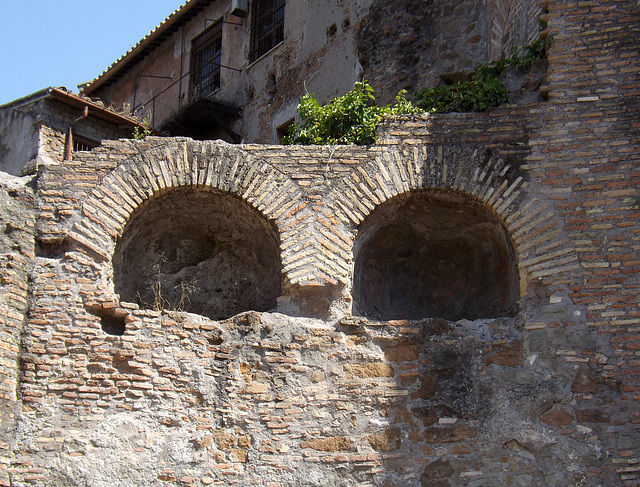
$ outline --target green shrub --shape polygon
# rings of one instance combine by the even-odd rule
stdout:
[[[292,124],[283,140],[283,144],[369,144],[375,142],[376,130],[379,123],[385,115],[403,113],[421,113],[422,111],[413,105],[406,97],[406,90],[402,90],[398,95],[394,106],[375,107],[374,89],[365,81],[355,82],[354,88],[346,94],[335,98],[322,107],[312,93],[304,95],[297,109],[301,122]]]
[[[382,116],[382,110],[374,105],[373,88],[364,81],[355,83],[354,88],[346,94],[335,98],[322,107],[312,93],[303,96],[297,109],[301,122],[292,124],[283,140],[284,144],[366,144],[374,141],[376,128]]]
[[[508,93],[502,82],[492,69],[478,69],[473,75],[471,80],[459,82],[449,85],[421,89],[415,93],[416,105],[426,111],[431,112],[443,113],[455,111],[459,112],[482,111],[497,106],[508,101]]]
[[[147,138],[145,137],[151,136],[153,132],[151,128],[148,123],[147,119],[143,119],[143,129],[139,125],[135,126],[132,135],[134,140],[143,140]]]
[[[422,89],[416,92],[414,97],[416,105],[423,110],[433,113],[483,111],[508,102],[508,92],[500,79],[500,75],[506,68],[511,66],[523,71],[530,69],[540,60],[545,57],[547,48],[551,41],[551,37],[544,39],[539,39],[531,44],[522,48],[513,48],[510,57],[506,59],[492,62],[478,67],[469,81],[463,81],[448,85]]]

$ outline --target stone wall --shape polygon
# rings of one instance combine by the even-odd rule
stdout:
[[[53,95],[45,91],[36,95],[35,100],[14,106],[10,104],[0,110],[0,170],[9,174],[16,175],[35,172],[36,165],[58,163],[64,161],[67,135],[70,126],[73,126],[74,136],[83,138],[95,145],[105,139],[127,138],[132,136],[132,128],[105,122],[90,112],[88,119],[79,119],[82,115],[82,109],[72,108],[66,104],[55,100]]]
[[[28,311],[30,273],[34,257],[35,198],[26,179],[13,178],[3,174],[0,183],[0,198],[2,210],[0,241],[0,312],[0,439],[0,454],[4,460],[0,464],[0,485],[10,485],[8,470],[12,450],[16,446],[12,442],[15,436],[20,410],[19,402],[20,356],[22,334]]]
[[[21,249],[20,286],[6,288],[13,295],[26,296],[25,275],[30,270],[29,305],[17,367],[15,346],[3,350],[5,384],[4,411],[17,411],[5,421],[1,486],[211,485],[324,486],[636,485],[640,482],[638,418],[638,243],[639,51],[640,10],[635,2],[604,2],[549,2],[549,30],[556,33],[549,56],[548,101],[525,106],[507,105],[487,113],[398,117],[382,123],[377,145],[320,147],[241,145],[181,138],[109,141],[72,161],[40,168],[36,183],[36,224],[7,235],[35,236],[37,255],[29,261],[27,246]],[[274,285],[259,286],[277,272],[283,277],[272,309],[257,310],[256,300],[221,317],[190,305],[211,293],[215,309],[235,299],[234,287],[245,275],[240,255],[247,254],[253,270],[242,291],[269,302]],[[19,299],[10,310],[13,328],[6,341],[16,344],[26,304]],[[417,316],[413,288],[422,288],[430,316]],[[277,247],[278,259],[255,257],[271,246]],[[201,288],[167,297],[166,291],[180,290],[183,283]],[[28,210],[27,199],[13,202],[18,213]],[[128,247],[141,259],[127,258]]]
[[[20,449],[33,452],[26,467],[21,456],[12,470],[14,482],[105,485],[115,478],[128,484],[355,485],[510,485],[616,484],[619,480],[612,459],[621,445],[633,446],[637,434],[631,422],[637,402],[624,394],[609,335],[589,326],[589,305],[577,299],[582,277],[592,271],[582,263],[566,222],[537,172],[541,166],[531,134],[542,131],[538,114],[508,106],[488,114],[463,114],[389,120],[381,130],[379,145],[368,147],[240,147],[181,139],[110,142],[72,162],[43,169],[38,180],[43,209],[36,224],[42,251],[32,278],[34,302],[25,339]],[[456,320],[430,318],[384,322],[350,316],[352,271],[364,221],[383,228],[385,202],[404,201],[411,205],[421,195],[456,194],[494,211],[517,251],[519,309],[506,315]],[[130,270],[112,265],[116,244],[132,222],[149,218],[184,191],[200,194],[227,194],[246,201],[278,230],[284,285],[275,313],[246,312],[226,320],[215,321],[177,309],[145,309],[114,294],[114,282]],[[192,214],[208,214],[195,199]],[[196,272],[191,262],[177,273]],[[176,241],[176,256],[188,247]]]
[[[399,90],[406,89],[411,93],[422,88],[467,79],[479,65],[510,56],[510,48],[526,46],[539,36],[538,20],[542,10],[537,1],[528,0],[508,1],[497,0],[485,2],[473,0],[376,0],[357,25],[356,46],[359,60],[363,68],[363,76],[374,88],[381,103],[392,103]]]

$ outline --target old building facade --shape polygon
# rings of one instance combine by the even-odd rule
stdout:
[[[137,128],[142,133],[146,128],[144,123],[104,106],[101,102],[95,102],[88,98],[79,96],[63,88],[50,87],[0,107],[0,171],[15,175],[22,173],[34,172],[39,165],[48,164],[55,164],[71,158],[74,152],[88,150],[99,145],[104,140],[133,137],[134,132]]]
[[[268,143],[278,142],[295,116],[298,102],[305,93],[315,93],[321,103],[347,92],[363,77],[371,82],[382,102],[390,103],[400,89],[412,90],[467,76],[479,63],[502,57],[512,47],[526,45],[538,36],[538,17],[543,12],[537,1],[518,1],[462,2],[450,0],[409,1],[351,0],[330,3],[312,0],[302,2],[268,1],[242,2],[227,0],[190,0],[100,76],[82,87],[82,93],[99,98],[118,109],[125,108],[157,129],[172,135],[187,136],[201,140],[219,138],[229,142]]]
[[[548,1],[545,18],[554,40],[548,54],[547,101],[506,105],[488,112],[400,117],[384,121],[374,146],[284,146],[201,141],[185,137],[111,141],[62,163],[41,166],[34,179],[2,178],[3,220],[0,293],[1,377],[0,485],[73,486],[141,485],[384,486],[631,486],[640,484],[639,386],[639,219],[640,7],[635,0]]]

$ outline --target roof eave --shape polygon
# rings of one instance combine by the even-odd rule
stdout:
[[[53,87],[48,87],[28,95],[9,102],[0,106],[0,109],[14,109],[34,102],[40,99],[48,97],[55,88]]]
[[[73,93],[56,88],[51,88],[49,93],[51,97],[73,108],[81,108],[88,107],[90,115],[112,124],[128,126],[132,128],[138,127],[144,129],[148,129],[145,123],[135,119],[126,116],[105,108],[91,101],[81,97]],[[151,129],[154,135],[163,135],[161,132]]]

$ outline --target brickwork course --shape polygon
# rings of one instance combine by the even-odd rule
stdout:
[[[61,164],[42,166],[32,180],[1,180],[4,230],[0,266],[1,401],[0,486],[212,485],[311,486],[640,486],[639,234],[640,82],[640,6],[635,0],[551,1],[544,6],[553,43],[548,54],[547,101],[498,107],[490,112],[396,117],[384,121],[372,146],[263,146],[174,138],[108,141]],[[269,295],[273,271],[283,278],[275,296]],[[434,315],[417,316],[425,305]],[[265,258],[277,248],[275,264]],[[425,288],[425,276],[436,281]]]

